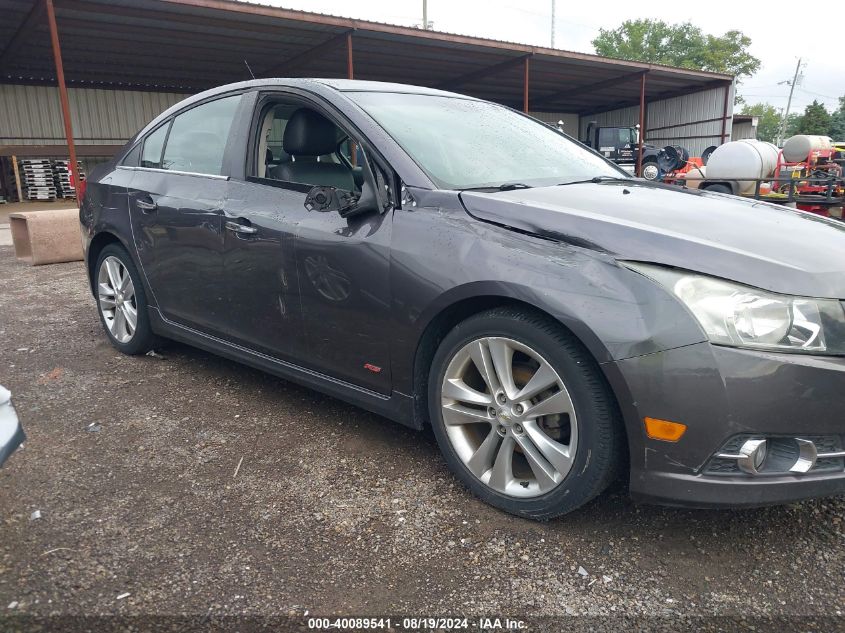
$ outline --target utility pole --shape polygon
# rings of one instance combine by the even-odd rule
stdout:
[[[423,0],[423,29],[428,31],[429,27],[428,17],[427,4],[427,0]]]
[[[783,142],[786,129],[786,126],[791,106],[791,102],[793,97],[794,89],[799,80],[799,75],[802,64],[802,59],[799,58],[795,71],[793,79],[791,81],[779,82],[781,84],[786,83],[790,85],[790,90],[787,105],[783,115],[777,140],[779,146]]]
[[[555,48],[555,24],[556,4],[556,0],[551,0],[551,48]]]

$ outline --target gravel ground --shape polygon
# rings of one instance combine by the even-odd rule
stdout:
[[[136,616],[156,614],[286,616],[321,615],[626,616],[632,618],[698,616],[835,616],[845,610],[845,499],[837,498],[745,511],[692,511],[633,505],[620,486],[570,517],[537,524],[505,515],[473,498],[448,474],[430,434],[414,432],[331,398],[194,349],[172,343],[156,357],[125,357],[114,351],[101,331],[80,263],[29,267],[15,263],[10,247],[0,248],[0,382],[11,390],[29,439],[0,473],[0,612],[41,616],[106,614]]]

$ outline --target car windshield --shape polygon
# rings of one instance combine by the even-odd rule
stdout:
[[[493,103],[457,97],[414,94],[374,92],[356,92],[347,94],[391,135],[441,189],[497,188],[517,183],[521,186],[541,186],[588,180],[595,177],[624,178],[628,175],[588,149],[545,124]]]

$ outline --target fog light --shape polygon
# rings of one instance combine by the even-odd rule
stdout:
[[[654,418],[646,417],[644,421],[647,436],[652,439],[673,442],[677,442],[684,434],[687,427],[683,424]]]
[[[767,452],[767,439],[751,439],[744,442],[739,451],[739,458],[737,462],[740,469],[749,474],[757,475],[764,462]]]
[[[798,444],[799,454],[798,458],[790,469],[790,472],[802,473],[806,473],[814,467],[817,460],[818,454],[815,444],[811,441],[804,439],[796,438],[795,441]]]
[[[739,470],[750,475],[777,475],[810,473],[820,466],[823,471],[841,471],[845,458],[841,436],[814,436],[802,438],[777,436],[765,438],[742,435],[730,439],[711,459],[705,470],[712,474],[728,474],[735,473]]]

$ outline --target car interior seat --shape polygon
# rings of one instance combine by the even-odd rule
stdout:
[[[316,111],[306,108],[300,108],[293,113],[284,130],[283,143],[283,151],[291,156],[291,161],[282,163],[270,169],[270,177],[280,180],[322,186],[330,186],[346,190],[353,190],[355,186],[352,170],[347,166],[336,162],[319,161],[317,157],[334,153],[338,143],[338,130],[334,124]]]

